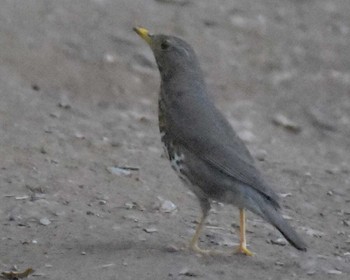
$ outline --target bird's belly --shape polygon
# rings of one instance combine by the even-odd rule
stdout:
[[[184,172],[185,164],[184,166],[185,155],[172,143],[173,142],[168,140],[165,133],[161,133],[161,138],[163,145],[164,152],[166,156],[170,162],[172,169],[181,177],[179,178],[184,177]]]

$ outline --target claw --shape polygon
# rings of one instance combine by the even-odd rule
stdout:
[[[199,244],[191,244],[191,250],[193,250],[193,251],[202,255],[211,255],[215,254],[215,252],[211,250],[208,250],[202,249],[197,245]]]
[[[237,254],[243,254],[247,256],[252,256],[255,254],[251,252],[245,245],[241,244],[242,245],[238,246],[235,252]]]
[[[198,246],[198,244],[191,244],[190,248],[195,252],[202,255],[209,256],[229,256],[231,255],[227,252],[226,251],[210,250],[203,249]]]

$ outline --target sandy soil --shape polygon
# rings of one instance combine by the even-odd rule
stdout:
[[[34,279],[349,279],[350,268],[350,0],[267,0],[263,1],[119,0],[60,0],[3,0],[0,4],[0,191],[0,270],[34,268]],[[193,233],[200,211],[196,199],[182,184],[163,157],[157,126],[157,100],[159,77],[150,50],[131,29],[138,23],[156,32],[176,34],[191,43],[198,53],[213,98],[248,145],[261,169],[282,198],[284,213],[310,246],[308,252],[303,253],[284,243],[277,231],[252,214],[248,215],[248,243],[255,256],[203,257],[183,249]],[[237,208],[217,204],[211,214],[201,240],[202,246],[228,250],[237,243]],[[119,169],[115,167],[130,166],[137,170]]]

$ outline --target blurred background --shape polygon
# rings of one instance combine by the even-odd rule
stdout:
[[[322,279],[326,277],[348,280],[350,256],[350,4],[347,0],[293,0],[235,1],[151,0],[59,0],[2,0],[0,4],[0,235],[0,271],[34,267],[37,279],[79,279],[185,279],[193,277],[200,279],[251,279],[259,273],[262,279]],[[193,232],[200,212],[198,203],[178,179],[162,155],[157,118],[159,75],[150,49],[131,29],[137,25],[144,26],[152,32],[170,34],[182,37],[193,46],[200,60],[211,96],[250,149],[260,168],[280,195],[286,216],[311,247],[307,253],[299,253],[285,243],[277,231],[252,214],[248,218],[248,245],[257,255],[253,258],[238,256],[229,257],[201,258],[183,249]],[[230,248],[237,243],[237,209],[219,204],[212,212],[202,239],[204,247],[217,246]]]

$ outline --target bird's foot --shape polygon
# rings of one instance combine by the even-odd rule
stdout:
[[[196,253],[207,256],[231,256],[232,252],[230,255],[230,253],[226,251],[210,250],[200,248],[197,243],[193,244],[191,243],[190,245],[190,249]],[[234,254],[242,254],[248,256],[252,256],[255,254],[249,250],[246,246],[246,245],[241,244],[234,250]]]
[[[198,245],[199,244],[190,244],[190,249],[196,253],[207,256],[212,256],[223,255],[227,255],[227,252],[223,252],[214,250],[209,250],[200,248]]]
[[[210,250],[203,249],[198,246],[197,244],[193,244],[193,246],[191,243],[191,250],[202,255],[211,255],[212,251]]]
[[[240,244],[236,249],[234,253],[237,254],[243,254],[247,256],[252,256],[255,254],[251,252],[246,246],[247,245]]]

